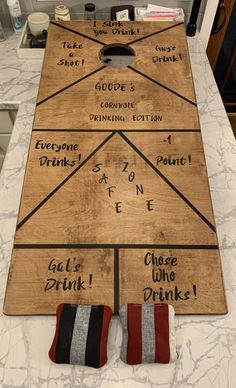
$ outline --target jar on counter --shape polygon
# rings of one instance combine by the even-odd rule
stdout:
[[[86,3],[85,6],[84,19],[87,20],[96,20],[96,18],[95,5],[92,3]]]
[[[67,21],[71,20],[70,16],[70,12],[68,7],[65,5],[62,4],[55,7],[55,20],[58,21]]]

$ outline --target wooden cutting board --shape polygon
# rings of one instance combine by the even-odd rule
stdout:
[[[63,302],[110,305],[116,313],[121,305],[129,302],[140,303],[166,302],[173,305],[178,314],[222,314],[227,312],[220,259],[207,175],[198,114],[184,27],[183,23],[133,22],[72,22],[51,22],[38,95],[29,154],[5,299],[4,313],[11,315],[54,314],[58,304]]]

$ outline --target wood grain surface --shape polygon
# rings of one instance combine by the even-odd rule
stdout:
[[[183,23],[133,22],[51,22],[49,32],[38,96],[30,148],[4,305],[4,313],[11,315],[55,314],[58,303],[107,304],[117,313],[122,303],[171,303],[178,314],[222,314],[227,312],[220,258],[210,195],[195,94],[184,27]],[[115,44],[122,44],[134,51],[133,61],[125,67],[110,67],[109,62],[124,64],[119,57],[111,56],[105,63],[101,61],[101,50]]]

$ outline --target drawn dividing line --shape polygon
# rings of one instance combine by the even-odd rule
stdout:
[[[183,244],[185,245],[177,244],[15,244],[13,249],[167,249],[200,250],[215,250],[219,249],[218,245],[198,245],[200,244],[191,245]]]
[[[178,23],[174,25],[172,25],[163,29],[150,34],[127,43],[127,45],[130,45],[135,43],[144,39],[146,39],[154,35],[156,35],[163,32],[176,27],[183,24],[183,22],[179,22],[181,23]]]
[[[168,132],[201,132],[201,130],[199,129],[158,129],[153,129],[155,130],[150,129],[142,130],[144,129],[137,130],[139,129],[133,129],[129,130],[118,130],[117,132],[149,132],[159,132],[163,133]]]
[[[17,226],[17,230],[21,228],[32,216],[34,214],[64,185],[67,181],[73,177],[75,173],[76,173],[94,156],[98,151],[100,149],[113,137],[116,132],[114,130],[114,132],[110,134],[107,138],[94,149],[90,155],[81,162],[81,164],[76,167],[61,183],[57,186],[29,213]]]
[[[46,129],[34,129],[33,132],[83,132],[88,133],[90,132],[95,133],[93,132],[100,133],[98,132],[105,133],[109,133],[114,132],[114,130],[112,129],[100,129],[102,130],[96,129],[48,129],[44,128]]]
[[[61,28],[69,31],[74,33],[75,34],[79,35],[94,42],[104,46],[107,44],[105,43],[104,43],[96,39],[86,35],[82,33],[65,26],[54,22],[55,21],[51,21],[50,23]]]
[[[195,106],[197,106],[198,105],[194,102],[183,96],[177,92],[171,89],[165,85],[162,84],[158,81],[154,79],[143,73],[131,66],[128,66],[126,67],[133,71],[149,80],[154,83],[170,92],[184,100],[189,103]]]
[[[40,101],[36,103],[36,106],[38,106],[50,99],[54,97],[62,92],[63,92],[69,88],[75,85],[89,77],[102,70],[107,66],[103,66],[99,68],[90,73],[79,79],[66,86],[63,88],[52,94]]]
[[[114,250],[114,313],[117,314],[119,313],[119,293],[120,295],[119,286],[119,248],[116,247]]]
[[[205,217],[188,199],[167,179],[165,175],[162,174],[160,170],[155,167],[152,163],[135,145],[121,132],[119,132],[119,135],[131,146],[146,163],[164,180],[177,194],[180,198],[184,200],[189,207],[215,232],[216,232],[215,226],[211,224],[211,222],[205,218]]]
[[[138,132],[142,133],[153,132],[161,133],[170,132],[201,132],[201,130],[199,129],[158,129],[160,130],[152,129],[134,129],[128,130],[130,129],[121,130],[117,129],[116,132]],[[102,132],[100,133],[107,132],[112,132],[115,130],[109,129],[33,129],[33,132],[98,132],[96,133]]]

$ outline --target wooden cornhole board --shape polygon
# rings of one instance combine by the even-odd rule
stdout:
[[[180,23],[142,23],[74,22],[51,22],[38,96],[32,136],[5,299],[4,312],[9,315],[32,314],[54,314],[58,304],[64,302],[94,304],[109,304],[116,313],[121,304],[131,302],[139,303],[170,302],[178,314],[222,314],[227,312],[220,259],[210,196],[197,108],[185,35],[184,25]],[[113,67],[101,62],[101,50],[109,44],[124,44],[133,49],[132,63],[125,67]]]

